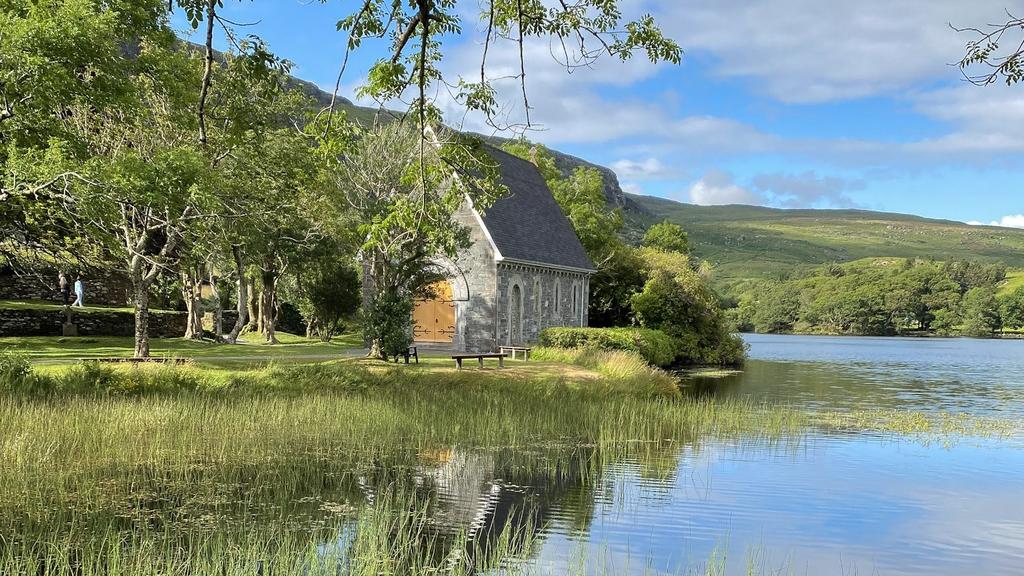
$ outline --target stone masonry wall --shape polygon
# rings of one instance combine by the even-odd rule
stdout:
[[[37,270],[29,273],[17,274],[9,268],[0,270],[0,300],[41,300],[60,304],[62,300],[58,287],[58,270],[54,268]],[[101,305],[124,306],[129,302],[130,283],[126,275],[112,270],[92,270],[82,273],[86,305]],[[73,286],[75,279],[74,273],[69,273],[67,277],[72,290],[71,298],[74,299]]]
[[[467,203],[453,217],[469,229],[471,244],[469,248],[460,252],[457,261],[449,275],[456,308],[456,335],[452,344],[455,350],[474,352],[492,352],[495,348],[495,293],[497,280],[494,250],[476,215]]]
[[[61,336],[65,313],[61,310],[21,309],[0,309],[0,337],[11,336]],[[72,312],[71,319],[76,324],[79,336],[134,336],[134,315],[130,312],[119,311],[101,312]],[[150,313],[149,325],[151,338],[183,337],[186,325],[186,314],[179,312]]]
[[[540,331],[548,327],[561,326],[588,326],[587,310],[589,302],[589,277],[585,274],[542,267],[505,263],[498,264],[497,304],[498,316],[497,337],[498,345],[520,344],[536,342]],[[514,286],[519,286],[522,302],[521,312],[522,338],[510,338],[511,297]],[[575,309],[572,301],[574,291],[576,296]]]

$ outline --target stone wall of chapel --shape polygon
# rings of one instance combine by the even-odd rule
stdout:
[[[467,202],[454,215],[455,220],[468,228],[471,245],[459,253],[453,273],[463,277],[451,279],[456,309],[456,333],[453,343],[454,350],[474,352],[490,352],[495,350],[495,322],[496,318],[495,297],[497,279],[495,253],[479,220]],[[460,290],[458,285],[462,280],[466,290]]]
[[[587,314],[589,287],[589,277],[585,274],[544,267],[505,263],[499,263],[497,267],[497,345],[532,343],[536,342],[540,331],[549,327],[572,326],[587,326],[588,320]],[[510,317],[512,311],[511,300],[512,289],[515,285],[519,286],[522,297],[522,342],[510,342],[510,332],[512,325]],[[574,291],[576,299],[575,310],[573,303]]]

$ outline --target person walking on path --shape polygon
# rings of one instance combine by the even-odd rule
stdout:
[[[84,307],[83,301],[84,293],[84,286],[82,280],[80,276],[77,276],[74,284],[74,288],[76,299],[73,306],[80,307]]]
[[[70,285],[63,271],[59,272],[59,290],[62,297],[64,307],[70,305]]]

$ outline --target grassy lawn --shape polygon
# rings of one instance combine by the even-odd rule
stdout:
[[[271,345],[256,343],[258,335],[248,335],[250,341],[233,345],[205,341],[199,342],[177,338],[171,339],[152,339],[150,343],[152,356],[190,358],[202,363],[208,363],[226,366],[269,361],[304,361],[321,360],[356,354],[362,345],[360,334],[344,334],[327,343],[287,333],[278,333],[279,344]],[[132,355],[134,343],[131,337],[0,337],[0,351],[8,350],[27,354],[34,363],[47,363],[64,362],[81,358],[112,357],[128,357]]]
[[[208,370],[210,376],[219,377],[239,369],[257,369],[269,363],[311,363],[335,360],[374,370],[396,365],[364,357],[361,337],[358,333],[344,334],[327,343],[307,339],[302,336],[278,332],[279,344],[270,345],[254,342],[240,343],[235,345],[177,339],[151,339],[151,355],[159,357],[190,358]],[[128,337],[0,337],[0,351],[16,351],[27,355],[33,363],[52,374],[58,373],[81,358],[130,357],[133,352],[133,339]],[[499,370],[497,360],[486,360],[482,369],[472,360],[464,362],[464,372],[487,377],[498,376],[508,379],[557,379],[579,381],[592,381],[601,377],[598,371],[562,361],[513,361],[506,358],[505,369]],[[441,352],[420,354],[420,363],[401,367],[412,373],[454,372],[455,365],[449,354]]]

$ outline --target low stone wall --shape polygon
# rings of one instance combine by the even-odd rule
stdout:
[[[238,314],[236,310],[224,310],[222,314],[222,326],[225,333],[230,332],[234,326],[238,318]],[[214,312],[206,312],[203,317],[203,329],[209,331],[214,331]]]
[[[0,309],[0,336],[61,336],[63,332],[62,328],[66,317],[62,310],[21,309]],[[79,336],[134,336],[134,315],[130,312],[117,311],[103,312],[72,312],[71,319],[76,326]],[[186,314],[181,312],[150,313],[149,322],[150,336],[154,338],[183,337],[186,326]]]
[[[52,302],[58,304],[63,302],[58,287],[58,269],[42,269],[17,275],[12,269],[0,269],[0,300],[39,300]],[[84,298],[86,305],[100,305],[125,306],[129,301],[130,283],[126,275],[112,270],[90,270],[81,272],[85,291]],[[74,299],[73,286],[75,279],[74,273],[69,273],[67,279],[72,291],[71,298]]]

